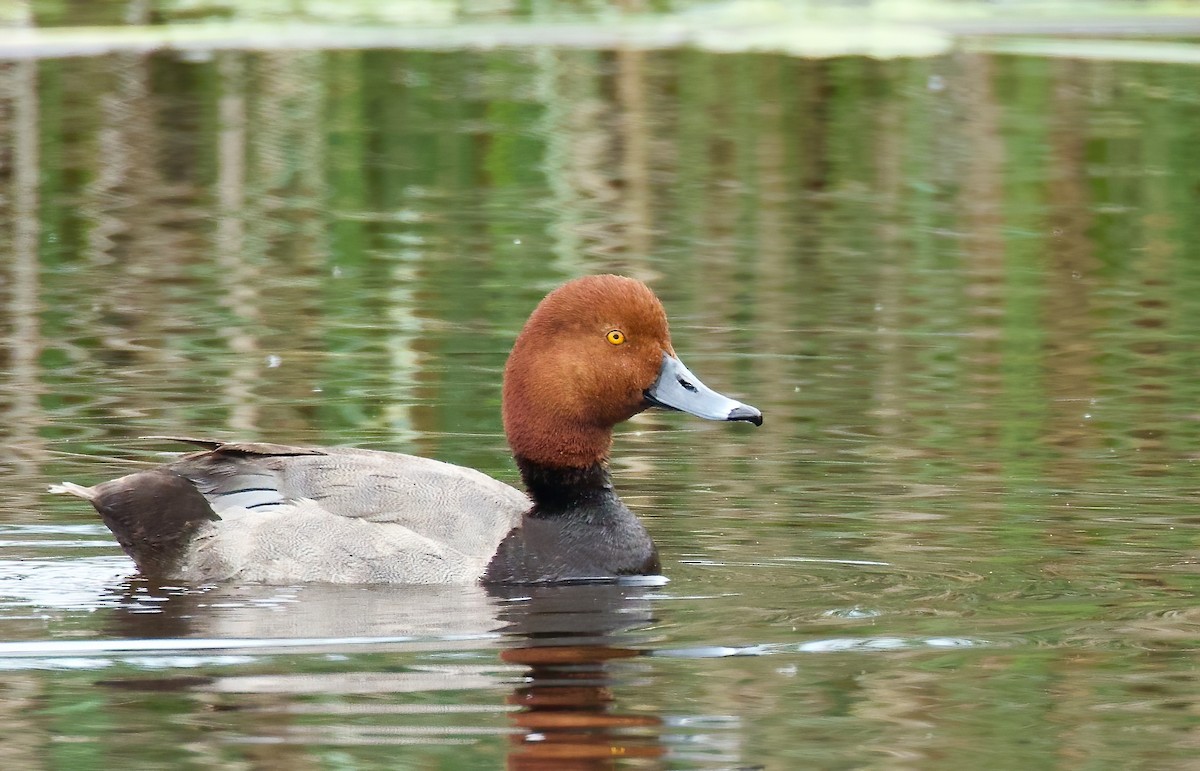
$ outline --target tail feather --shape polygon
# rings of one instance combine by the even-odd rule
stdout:
[[[92,502],[95,498],[95,492],[93,488],[83,486],[70,482],[65,481],[61,483],[50,485],[48,489],[49,493],[58,495],[67,494],[75,496]]]
[[[203,523],[220,520],[205,498],[190,480],[166,468],[157,468],[128,475],[89,488],[68,482],[50,486],[50,492],[57,494],[71,494],[90,501],[126,553],[133,559],[143,573],[149,576],[169,577],[187,557],[187,549]]]

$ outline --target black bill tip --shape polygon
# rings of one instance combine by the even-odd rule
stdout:
[[[731,421],[742,421],[749,422],[757,426],[761,426],[763,422],[763,417],[761,411],[748,405],[740,405],[731,410],[726,420]]]

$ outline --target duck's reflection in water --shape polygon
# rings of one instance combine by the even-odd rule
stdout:
[[[496,590],[492,593],[512,596],[523,591],[524,603],[507,605],[502,612],[508,645],[501,655],[502,660],[527,667],[527,679],[507,697],[508,704],[521,708],[509,717],[520,730],[511,736],[508,768],[521,771],[602,769],[615,767],[617,760],[632,758],[657,758],[663,756],[662,719],[657,715],[623,710],[613,689],[623,684],[632,687],[649,676],[635,664],[648,640],[638,630],[654,622],[644,588],[607,584]]]
[[[124,691],[181,690],[195,695],[193,718],[209,726],[203,742],[245,745],[247,756],[259,756],[253,745],[290,745],[286,755],[293,760],[320,747],[402,745],[450,754],[472,746],[475,761],[488,742],[507,741],[507,766],[512,769],[608,769],[632,758],[642,758],[639,767],[655,767],[664,750],[661,717],[648,706],[635,711],[622,706],[620,693],[636,693],[652,686],[650,669],[638,659],[653,643],[644,629],[654,622],[649,587],[608,584],[507,588],[489,591],[476,587],[223,587],[204,591],[163,588],[132,581],[124,605],[113,616],[113,632],[124,638],[153,638],[180,663],[156,677],[104,679],[104,685]],[[213,656],[194,655],[183,663],[179,648],[201,642]],[[657,698],[641,698],[638,705],[657,703]],[[245,662],[220,660],[244,654]]]

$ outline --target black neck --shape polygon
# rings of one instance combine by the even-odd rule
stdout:
[[[660,564],[654,544],[638,519],[618,498],[613,488],[607,467],[602,462],[582,469],[548,467],[518,456],[516,461],[534,504],[521,523],[508,534],[498,547],[482,578],[483,583],[541,583],[616,577],[627,575],[651,575],[659,572]]]
[[[529,515],[533,517],[553,517],[569,512],[603,510],[617,498],[613,488],[609,471],[605,464],[597,463],[585,468],[566,468],[548,467],[517,455],[515,460],[534,505]]]

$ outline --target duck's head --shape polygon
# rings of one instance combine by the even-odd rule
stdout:
[[[651,290],[640,281],[612,274],[576,279],[551,292],[535,309],[516,341],[506,366],[503,390],[503,419],[510,446],[516,456],[549,467],[584,468],[607,460],[614,426],[647,408],[657,406],[715,420],[762,422],[761,411],[712,391],[687,370],[672,349],[665,309]]]

